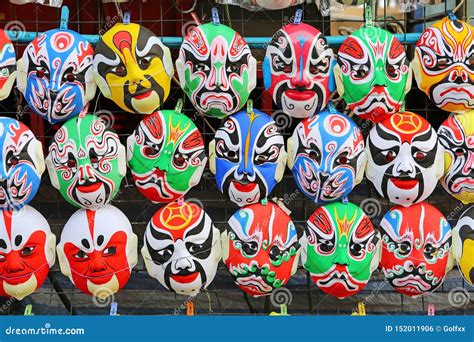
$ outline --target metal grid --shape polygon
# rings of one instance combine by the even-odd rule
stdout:
[[[429,303],[434,304],[438,314],[474,314],[474,302],[457,307],[449,304],[454,289],[465,289],[474,300],[473,288],[464,281],[456,269],[450,272],[442,287],[428,297],[416,299],[405,297],[394,291],[380,272],[375,271],[369,284],[357,295],[341,300],[325,295],[313,284],[306,271],[300,268],[286,287],[291,290],[292,302],[289,306],[289,314],[350,314],[360,301],[367,304],[367,314],[425,314]],[[110,303],[98,303],[74,288],[68,279],[61,274],[56,263],[42,288],[22,301],[1,299],[0,314],[22,314],[27,304],[32,304],[34,314],[109,314]],[[147,274],[140,255],[139,264],[134,268],[129,284],[114,297],[120,314],[186,314],[186,304],[190,299],[167,291]],[[250,298],[235,286],[225,266],[221,263],[215,280],[207,290],[194,299],[197,314],[265,314],[274,309],[268,298]],[[222,22],[230,25],[244,36],[270,36],[293,16],[296,8],[279,11],[251,12],[232,6],[216,5],[211,1],[199,0],[195,9],[198,18],[204,22],[209,21],[211,6],[219,8]],[[122,4],[122,11],[131,11],[132,21],[142,24],[160,36],[179,36],[194,24],[191,16],[178,11],[173,1],[147,0]],[[83,34],[96,34],[104,31],[119,19],[114,4],[103,5],[100,0],[64,0],[71,10],[69,27]],[[128,216],[139,239],[139,249],[141,249],[143,233],[148,221],[158,208],[139,194],[128,173],[114,204]],[[218,191],[212,174],[206,169],[202,181],[185,198],[198,198],[221,230],[237,207],[228,201]],[[52,186],[45,173],[38,195],[32,203],[47,219],[58,238],[63,225],[76,209],[65,202]],[[17,6],[11,5],[6,18],[0,21],[0,28],[16,20],[27,30],[39,32],[58,27],[60,10],[33,5]],[[307,219],[317,206],[297,190],[291,174],[288,169],[282,182],[276,186],[271,196],[283,198],[292,212],[292,217],[300,234]],[[58,126],[52,126],[21,109],[25,105],[16,93],[0,104],[0,115],[15,117],[30,126],[37,136],[41,138],[46,149]],[[387,13],[387,1],[379,10],[376,23],[388,28],[395,24],[405,32],[419,31],[441,16],[428,14],[430,7],[409,13],[399,19],[391,18],[384,19]],[[104,110],[111,112],[114,125],[124,143],[141,118],[125,113],[98,93],[89,107],[99,113]],[[415,85],[407,98],[406,109],[424,115],[436,129],[446,119],[447,114],[433,107]],[[314,4],[302,5],[304,22],[313,25],[328,35],[336,24],[361,26],[363,20],[333,20],[329,17],[322,17]],[[380,198],[370,184],[365,181],[350,194],[350,201],[359,205],[368,198],[380,204],[373,222],[376,226],[389,207],[387,201]],[[439,186],[428,200],[443,212],[453,225],[463,209],[461,204],[450,197]],[[205,122],[186,100],[185,113],[195,121],[207,143],[213,138],[213,129],[219,128],[220,120],[206,118]],[[259,71],[259,81],[252,95],[255,107],[272,114],[271,101],[265,93]],[[183,93],[175,83],[163,108],[172,109]],[[285,138],[289,137],[298,122],[280,121]],[[453,0],[438,6],[442,14],[455,5]],[[259,62],[259,70],[265,50],[256,49],[252,51]],[[359,120],[365,134],[370,130],[370,125]],[[17,44],[18,58],[25,45]],[[465,9],[457,13],[459,17],[467,17]],[[409,57],[413,56],[412,47],[407,46]],[[173,56],[177,57],[177,49],[172,49]],[[341,101],[338,109],[345,110]],[[276,122],[285,118],[275,117]]]

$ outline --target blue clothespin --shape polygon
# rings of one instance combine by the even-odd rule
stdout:
[[[455,14],[450,10],[448,10],[447,13],[448,18],[452,21],[456,21],[458,20]]]
[[[123,18],[123,23],[126,25],[130,24],[130,11],[129,13],[128,11],[124,13]]]
[[[333,114],[337,113],[336,109],[333,102],[331,101],[329,101],[327,106],[328,110],[331,114]]]
[[[68,28],[69,13],[69,9],[67,6],[63,6],[61,10],[60,31],[61,30],[67,30]]]
[[[118,304],[117,302],[113,302],[111,303],[110,312],[110,316],[117,316],[118,308]]]
[[[295,14],[293,23],[296,24],[300,24],[302,20],[302,16],[303,12],[302,9],[297,9]]]
[[[348,198],[346,195],[345,197],[343,197],[341,201],[342,201],[343,204],[348,204],[349,203]]]
[[[218,11],[216,7],[213,7],[211,11],[212,17],[212,21],[214,25],[220,25],[220,22],[219,15]]]

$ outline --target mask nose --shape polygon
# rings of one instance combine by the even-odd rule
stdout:
[[[387,80],[386,78],[385,67],[380,65],[375,67],[374,74],[375,78],[374,76],[373,86],[379,86],[386,87],[387,85]]]
[[[99,259],[91,263],[90,268],[91,272],[101,272],[106,270],[107,269],[107,265],[106,264],[102,259]]]
[[[15,273],[23,271],[25,268],[21,262],[19,257],[17,255],[13,254],[9,256],[8,261],[6,268],[7,273]]]

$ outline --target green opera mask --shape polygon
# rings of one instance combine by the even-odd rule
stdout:
[[[126,163],[125,148],[121,143],[116,132],[101,119],[90,114],[82,118],[76,117],[69,120],[57,131],[50,146],[46,163],[51,181],[54,187],[58,189],[63,197],[72,205],[86,209],[95,210],[111,201],[118,191],[122,180],[126,173]]]
[[[375,230],[368,216],[359,207],[350,203],[345,204],[336,202],[318,208],[308,219],[301,245],[303,245],[302,262],[305,269],[309,271],[313,280],[322,291],[338,298],[344,298],[355,294],[362,290],[368,282],[373,271],[377,268],[380,257],[380,235]]]
[[[241,35],[229,27],[221,24],[208,23],[192,29],[185,38],[180,50],[179,57],[176,62],[176,66],[181,86],[193,104],[196,109],[211,117],[223,118],[240,110],[246,102],[251,92],[256,87],[256,62],[247,43]]]
[[[373,27],[366,27],[356,31],[347,38],[341,46],[338,52],[338,64],[334,69],[335,78],[338,91],[355,114],[363,118],[378,122],[398,111],[405,98],[406,94],[411,87],[411,73],[405,50],[401,43],[388,31]]]
[[[178,113],[173,110],[162,110],[154,113],[142,120],[134,132],[127,140],[127,152],[128,162],[135,184],[140,192],[147,198],[156,203],[168,203],[181,197],[200,181],[207,159],[205,152],[204,141],[199,131],[193,122],[183,114]]]

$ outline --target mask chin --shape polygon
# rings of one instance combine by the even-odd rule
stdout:
[[[283,149],[282,149],[278,158],[277,162],[277,166],[274,179],[277,183],[280,182],[283,177],[288,158],[287,152]]]
[[[209,168],[211,172],[215,175],[216,173],[216,161],[215,144],[215,140],[212,140],[209,145]]]
[[[61,244],[57,246],[56,250],[60,268],[61,273],[65,276],[69,278],[72,282],[74,282],[72,276],[70,266],[63,249],[64,245],[63,247]]]

